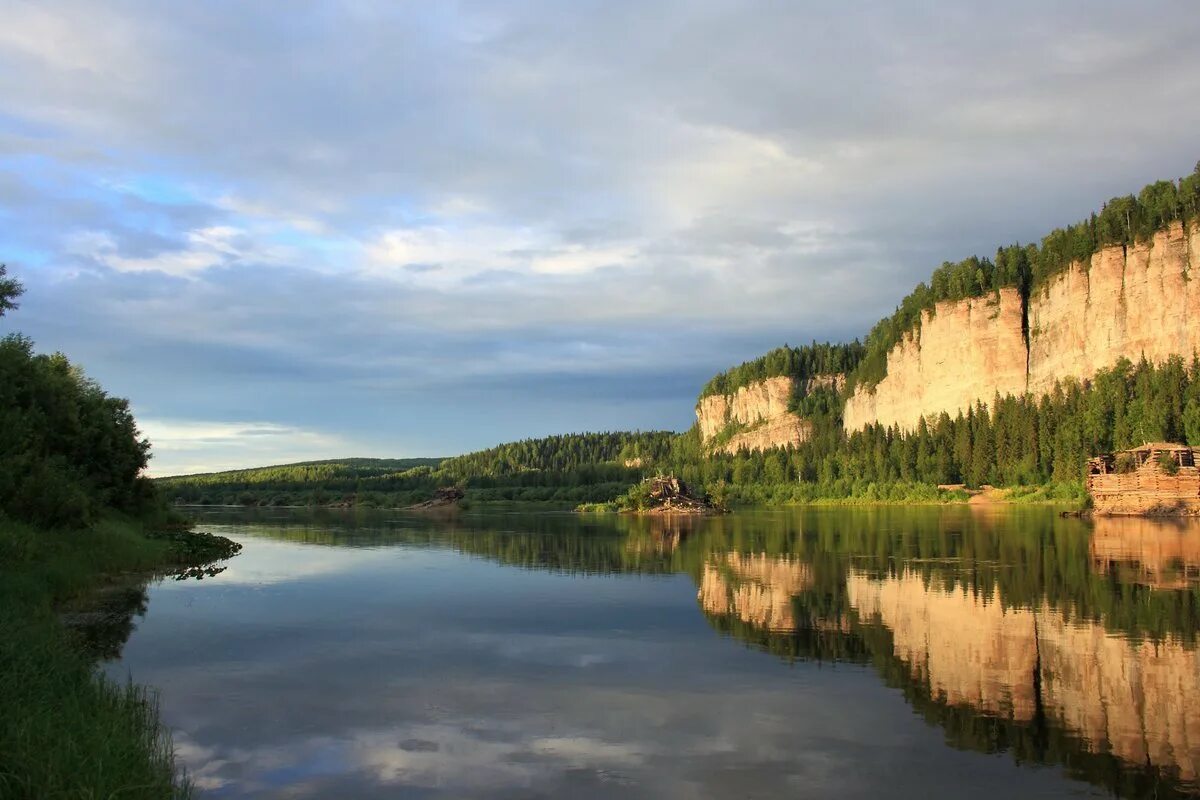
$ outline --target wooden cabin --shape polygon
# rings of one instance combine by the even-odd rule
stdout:
[[[1088,464],[1087,487],[1093,500],[1095,513],[1119,515],[1200,515],[1200,471],[1197,467],[1197,450],[1186,445],[1158,442],[1091,459]]]

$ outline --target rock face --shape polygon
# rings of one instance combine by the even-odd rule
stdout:
[[[845,406],[844,425],[850,432],[874,423],[913,430],[922,416],[931,417],[943,412],[953,415],[976,402],[990,403],[996,394],[1045,394],[1062,378],[1087,379],[1123,357],[1136,361],[1143,356],[1158,364],[1177,354],[1188,360],[1200,347],[1200,281],[1189,274],[1200,254],[1200,224],[1186,229],[1178,222],[1134,247],[1112,246],[1095,253],[1087,263],[1077,262],[1029,298],[1027,309],[1015,289],[1002,290],[999,296],[939,303],[933,313],[926,312],[918,329],[901,340],[888,354],[887,375],[874,389],[858,387]],[[1027,314],[1028,342],[1022,332]]]
[[[858,387],[844,409],[844,425],[850,432],[874,423],[914,430],[922,416],[946,412],[953,416],[980,401],[991,402],[997,390],[1002,394],[1023,394],[1026,380],[1026,348],[1023,333],[1023,302],[1017,289],[1003,289],[996,295],[954,302],[938,303],[933,311],[923,313],[920,327],[903,338],[888,354],[887,376],[871,391]]]
[[[732,395],[711,395],[700,400],[695,410],[702,441],[706,446],[731,425],[743,427],[718,448],[726,453],[735,453],[741,450],[764,450],[795,445],[807,440],[813,431],[811,422],[788,410],[795,384],[791,377],[781,376],[763,380],[740,388]],[[829,388],[839,391],[845,386],[845,375],[817,375],[805,381],[805,393],[818,389]]]
[[[1122,356],[1136,361],[1142,356],[1158,364],[1177,354],[1189,359],[1200,345],[1200,273],[1189,274],[1200,254],[1200,224],[1187,231],[1177,222],[1148,241],[1129,248],[1109,247],[1094,255],[1088,264],[1077,263],[1029,300],[1029,391],[1040,394],[1052,389],[1055,381],[1065,377],[1090,378],[1100,368],[1110,367]]]

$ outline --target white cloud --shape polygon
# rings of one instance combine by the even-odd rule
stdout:
[[[268,422],[220,422],[139,417],[139,427],[152,443],[153,455],[150,471],[155,476],[214,471],[252,464],[265,465],[346,455],[352,443],[338,435]]]

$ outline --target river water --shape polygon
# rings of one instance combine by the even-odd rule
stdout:
[[[1150,521],[1061,519],[1050,509],[955,508],[759,511],[712,519],[671,520],[553,513],[467,512],[446,519],[387,514],[207,511],[200,527],[235,539],[245,548],[218,576],[153,584],[132,633],[106,673],[156,686],[183,765],[208,797],[592,798],[921,797],[1199,797],[1200,745],[1200,527]]]

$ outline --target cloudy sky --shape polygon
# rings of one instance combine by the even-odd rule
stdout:
[[[1189,173],[1200,156],[1200,19],[1193,0],[974,3],[566,1],[197,3],[0,0],[0,256],[29,290],[20,311],[0,324],[69,354],[112,391],[129,398],[156,445],[156,474],[349,455],[446,455],[526,436],[587,429],[688,427],[697,390],[709,375],[779,344],[859,336],[938,263],[1033,238],[1153,179]]]

